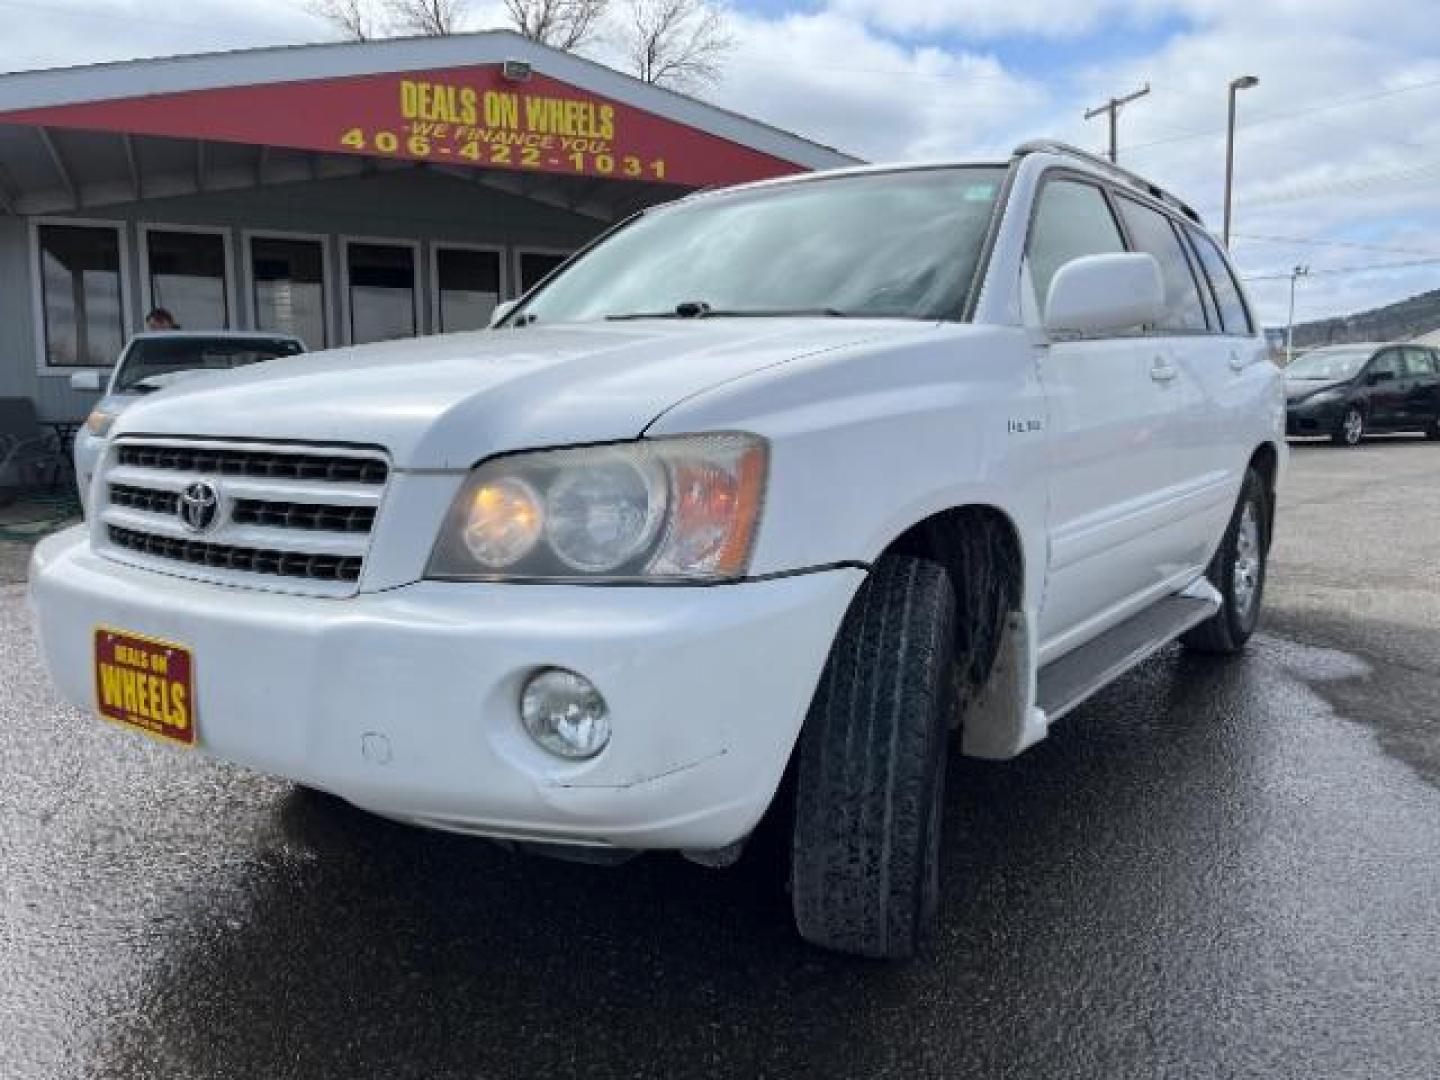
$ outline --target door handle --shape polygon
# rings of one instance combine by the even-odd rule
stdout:
[[[1158,382],[1168,382],[1176,378],[1180,372],[1162,356],[1156,356],[1152,364],[1150,371],[1151,378]]]
[[[1248,365],[1246,361],[1236,352],[1232,351],[1229,355],[1228,359],[1228,363],[1231,370],[1238,373],[1244,370]]]

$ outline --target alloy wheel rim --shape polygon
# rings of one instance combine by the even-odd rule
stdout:
[[[1234,557],[1232,567],[1232,597],[1236,613],[1242,620],[1248,620],[1259,590],[1261,567],[1260,529],[1254,501],[1245,504],[1236,534]]]
[[[1344,423],[1344,430],[1346,441],[1352,445],[1358,443],[1363,433],[1363,417],[1358,410],[1352,408],[1346,415]]]

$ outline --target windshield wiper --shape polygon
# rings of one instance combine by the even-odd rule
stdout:
[[[841,318],[850,317],[848,313],[835,308],[827,307],[783,309],[716,309],[704,301],[684,301],[669,311],[614,314],[605,317],[610,321],[651,319],[745,318],[820,317]]]

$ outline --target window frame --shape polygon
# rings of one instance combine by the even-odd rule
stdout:
[[[514,296],[506,299],[517,299],[527,294],[523,290],[524,285],[523,264],[523,256],[531,254],[557,256],[567,260],[584,248],[567,248],[531,245],[515,245],[512,252],[513,276],[509,285],[516,291]],[[549,273],[531,285],[532,290],[549,278]]]
[[[1177,216],[1169,211],[1164,204],[1143,199],[1136,192],[1117,190],[1111,185],[1115,203],[1115,211],[1125,237],[1128,252],[1147,254],[1136,245],[1135,238],[1119,207],[1121,200],[1128,200],[1144,210],[1153,211],[1167,221],[1190,275],[1206,326],[1202,328],[1145,328],[1139,333],[1146,337],[1187,337],[1224,335],[1223,324],[1218,315],[1218,302],[1213,303],[1218,326],[1210,323],[1211,307],[1206,304],[1205,299],[1210,286],[1196,277],[1196,256],[1192,256],[1182,228],[1177,224]]]
[[[1196,268],[1208,284],[1220,325],[1217,333],[1226,336],[1251,338],[1264,335],[1241,284],[1241,279],[1223,246],[1218,242],[1199,224],[1187,221],[1181,228],[1189,248],[1193,249]],[[1201,246],[1201,242],[1207,242],[1213,247],[1230,279],[1246,321],[1246,329],[1242,331],[1233,331],[1226,327],[1224,316],[1214,282],[1205,266]]]
[[[1127,253],[1132,251],[1131,240],[1121,220],[1109,183],[1103,178],[1072,167],[1064,166],[1050,166],[1045,169],[1036,181],[1028,213],[1020,255],[1020,290],[1027,287],[1026,281],[1028,277],[1042,331],[1047,297],[1038,296],[1030,255],[1030,245],[1046,188],[1054,181],[1076,181],[1094,188],[1100,193],[1121,241],[1122,249]],[[1135,337],[1141,332],[1128,331],[1107,333],[1068,335],[1065,340],[1118,340]]]
[[[426,283],[422,241],[397,237],[352,235],[347,234],[339,236],[341,334],[337,335],[336,347],[355,345],[354,335],[349,252],[352,246],[376,246],[408,248],[411,252],[415,278],[413,294],[413,307],[415,330],[414,338],[428,336],[433,332],[428,323],[428,306],[425,302]]]
[[[218,236],[222,238],[225,275],[224,289],[227,313],[227,325],[214,329],[241,330],[237,286],[237,265],[234,255],[233,228],[225,226],[210,226],[149,221],[137,222],[137,230],[141,292],[141,318],[156,306],[153,294],[153,275],[150,268],[150,248],[149,235],[154,232]]]
[[[30,251],[31,293],[36,372],[39,376],[68,379],[72,373],[87,371],[113,371],[120,354],[124,352],[133,333],[134,318],[133,273],[128,222],[123,220],[84,218],[61,216],[35,216],[27,219]],[[105,229],[113,231],[118,237],[121,331],[122,343],[121,352],[106,365],[53,365],[48,362],[46,333],[43,256],[40,239],[40,228],[47,225]]]
[[[334,293],[336,281],[332,239],[331,234],[264,229],[241,229],[242,273],[246,302],[243,308],[248,330],[258,330],[258,300],[255,290],[254,268],[252,240],[272,240],[314,242],[320,245],[322,253],[322,275],[323,318],[328,339],[318,347],[326,350],[341,345]],[[314,343],[306,341],[306,349],[316,351]]]
[[[490,253],[496,255],[499,272],[499,290],[497,306],[510,299],[510,263],[505,246],[500,244],[442,240],[431,242],[428,246],[430,333],[443,335],[444,331],[439,268],[439,254],[441,250]],[[516,264],[517,273],[519,265],[517,255]]]

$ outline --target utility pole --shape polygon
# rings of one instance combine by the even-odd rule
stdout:
[[[1112,163],[1118,163],[1118,115],[1120,108],[1150,93],[1151,87],[1147,82],[1141,89],[1126,96],[1118,98],[1112,98],[1105,104],[1086,111],[1083,118],[1087,121],[1103,113],[1108,113],[1109,139],[1108,157]]]
[[[1259,84],[1258,77],[1247,75],[1232,80],[1229,85],[1229,97],[1226,162],[1223,238],[1225,248],[1229,248],[1231,232],[1235,134],[1236,120],[1236,97],[1239,90],[1252,88]]]
[[[1293,362],[1293,339],[1296,285],[1298,278],[1309,275],[1311,268],[1307,265],[1298,265],[1293,268],[1290,278],[1290,292],[1289,315],[1287,326],[1286,349],[1286,366]]]

